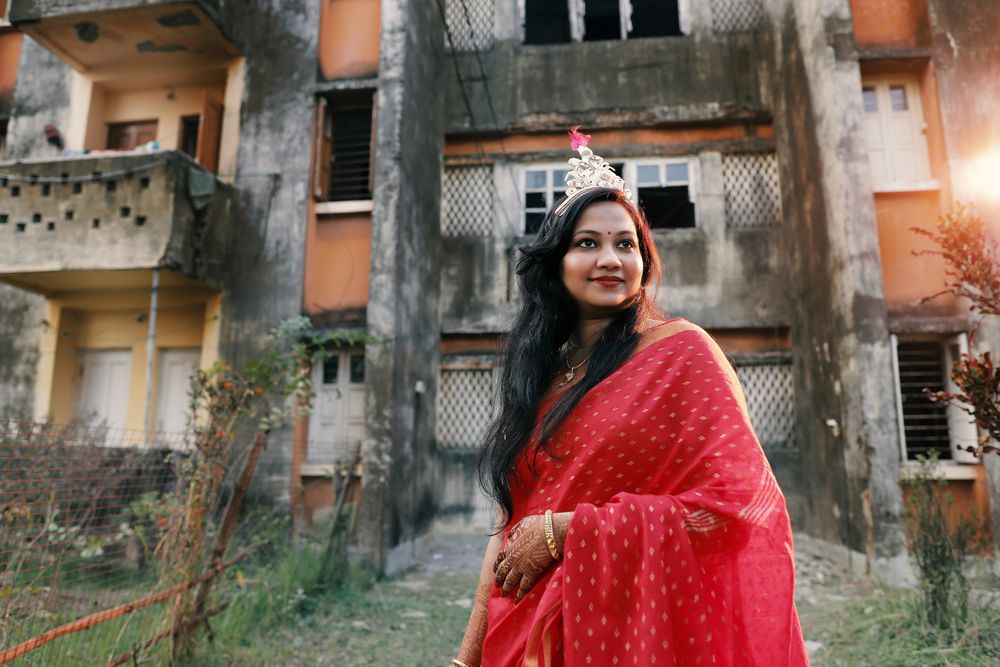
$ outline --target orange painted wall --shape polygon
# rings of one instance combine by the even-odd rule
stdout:
[[[927,305],[919,305],[915,302],[943,290],[945,283],[945,262],[938,256],[915,256],[912,252],[935,249],[934,245],[927,239],[914,233],[911,228],[933,229],[940,212],[939,193],[931,192],[880,193],[875,195],[876,213],[886,302],[890,315],[916,315],[959,316],[964,313],[964,305],[952,297],[942,297]]]
[[[22,36],[21,32],[0,32],[0,105],[9,104],[12,99],[18,70]],[[4,12],[0,11],[0,17]]]
[[[929,41],[929,31],[926,0],[851,0],[852,17],[856,42],[859,48],[913,48],[927,45]]]
[[[376,76],[378,71],[380,44],[380,0],[321,0],[321,22],[319,35],[318,54],[321,75],[325,80]]]
[[[748,354],[768,352],[790,351],[792,343],[790,330],[785,328],[775,328],[771,329],[737,329],[713,330],[709,332],[726,354]]]
[[[931,175],[940,185],[940,190],[901,192],[879,192],[874,194],[885,292],[887,306],[891,316],[959,316],[963,314],[963,304],[952,298],[942,297],[929,304],[918,306],[917,301],[943,290],[945,282],[945,263],[936,256],[915,256],[912,252],[934,249],[933,243],[911,231],[913,227],[931,230],[942,213],[951,207],[952,196],[946,148],[934,64],[925,59],[865,61],[861,64],[862,75],[907,75],[916,77],[919,81]]]
[[[368,300],[371,247],[371,218],[369,213],[327,216],[317,216],[310,211],[306,243],[304,301],[303,307],[307,314],[316,314],[343,309],[365,308]]]
[[[992,554],[990,522],[987,520],[990,515],[989,494],[985,477],[985,469],[980,464],[977,468],[977,478],[973,480],[950,480],[934,489],[935,493],[941,501],[945,511],[945,522],[953,529],[962,521],[968,522],[981,529],[979,535],[982,541],[980,553],[984,555]],[[905,483],[902,487],[903,493],[904,507],[910,510],[912,493]],[[913,540],[910,528],[908,524],[906,528],[908,541]]]

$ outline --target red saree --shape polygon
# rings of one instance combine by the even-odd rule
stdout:
[[[483,647],[483,667],[586,665],[717,665],[777,667],[808,664],[793,599],[794,583],[792,539],[784,499],[751,427],[738,379],[716,344],[704,331],[680,319],[661,325],[663,337],[644,348],[585,396],[550,440],[556,460],[540,452],[534,462],[537,477],[531,474],[523,458],[513,483],[514,523],[526,515],[574,510],[563,555],[520,603],[493,588],[488,608],[488,628]]]

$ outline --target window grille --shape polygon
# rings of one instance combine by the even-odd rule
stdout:
[[[437,436],[438,445],[443,448],[454,449],[477,448],[484,433],[494,415],[493,392],[493,376],[491,368],[442,367],[438,397]]]
[[[775,153],[745,152],[724,155],[722,161],[727,225],[736,228],[750,228],[774,226],[781,223],[781,201],[777,158]]]
[[[790,360],[778,363],[746,363],[739,366],[737,372],[745,393],[749,415],[755,431],[763,447],[767,449],[791,449],[795,447],[794,436],[794,388],[793,367]]]
[[[447,0],[445,11],[447,26],[450,33],[452,42],[451,47],[454,52],[467,52],[487,50],[493,47],[494,39],[494,0]]]
[[[494,205],[494,188],[492,167],[488,165],[468,167],[449,167],[445,169],[443,184],[441,235],[450,237],[467,236],[491,236],[493,229]]]
[[[907,459],[914,460],[921,455],[926,455],[933,451],[937,452],[939,459],[952,459],[951,437],[948,420],[947,405],[933,402],[924,392],[925,388],[935,393],[944,390],[946,374],[944,352],[940,341],[899,341],[897,345],[898,376],[906,454]]]
[[[730,34],[755,31],[761,27],[764,17],[763,0],[712,0],[711,4],[713,19],[713,29],[716,34]]]

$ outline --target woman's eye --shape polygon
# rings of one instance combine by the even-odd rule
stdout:
[[[591,239],[583,239],[576,245],[579,247],[585,247],[587,248],[596,247],[595,242]]]
[[[635,244],[630,240],[624,240],[619,243],[620,248],[621,247],[630,248],[634,248]]]

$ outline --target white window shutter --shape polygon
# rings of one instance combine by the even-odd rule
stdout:
[[[969,406],[964,403],[951,403],[948,407],[948,420],[953,460],[959,463],[977,463],[978,459],[973,453],[966,451],[966,447],[976,447],[978,438],[978,429],[972,416],[965,410]],[[962,354],[968,354],[968,339],[964,333],[945,341],[946,372],[948,376],[946,380],[947,392],[956,393],[959,389],[950,376],[951,370]]]
[[[892,366],[897,413],[897,417],[899,436],[900,460],[905,463],[907,461],[906,440],[900,374],[898,350],[898,337],[894,334],[890,334],[890,339]]]

